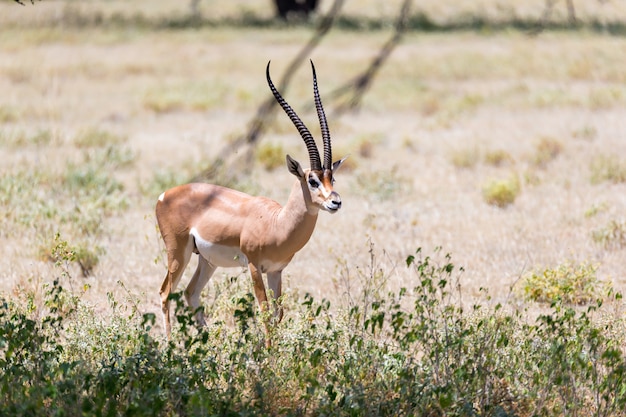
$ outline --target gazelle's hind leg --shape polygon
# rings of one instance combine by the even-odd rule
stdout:
[[[160,293],[162,309],[165,331],[168,338],[171,336],[170,305],[169,295],[175,290],[190,259],[192,252],[193,246],[188,243],[183,245],[183,250],[168,250],[168,271],[161,286]]]
[[[205,316],[203,310],[199,308],[200,306],[200,296],[203,289],[207,284],[215,270],[217,268],[212,265],[200,254],[197,268],[185,291],[185,296],[188,304],[195,313],[197,323],[201,326],[206,326]]]
[[[280,298],[282,294],[282,270],[277,272],[271,272],[267,274],[268,287],[273,292],[272,296],[274,300],[275,308],[274,313],[274,317],[278,323],[282,320],[283,314],[283,309],[280,303]]]

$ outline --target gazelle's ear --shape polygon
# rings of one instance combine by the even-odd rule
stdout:
[[[340,160],[336,161],[332,164],[332,172],[335,173],[340,167],[343,163],[348,157],[350,155],[348,155],[346,156]]]
[[[286,155],[286,160],[288,169],[290,173],[299,178],[303,178],[304,176],[304,172],[299,162],[298,162],[289,155]]]

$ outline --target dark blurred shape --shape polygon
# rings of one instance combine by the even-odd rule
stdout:
[[[315,10],[318,4],[318,0],[274,0],[277,12],[279,17],[285,20],[290,16],[302,17],[307,18],[309,14]]]

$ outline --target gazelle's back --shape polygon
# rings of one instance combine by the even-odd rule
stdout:
[[[253,197],[241,192],[216,185],[201,183],[193,183],[177,186],[167,191],[160,196],[156,206],[156,216],[163,239],[171,239],[177,236],[181,237],[189,235],[191,229],[196,228],[205,240],[218,244],[224,244],[238,246],[238,238],[241,232],[241,222],[232,221],[238,216],[245,217],[248,203]]]

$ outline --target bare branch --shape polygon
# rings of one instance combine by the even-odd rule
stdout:
[[[546,0],[544,10],[541,18],[539,22],[538,27],[530,32],[531,35],[536,35],[543,31],[548,24],[553,12],[555,6],[559,0]],[[576,14],[575,4],[573,0],[565,0],[565,4],[567,9],[568,20],[570,25],[573,26],[577,25],[578,21]],[[605,0],[598,0],[599,3],[603,3]]]
[[[364,72],[358,75],[350,81],[327,94],[331,99],[335,99],[350,93],[352,90],[352,95],[346,101],[335,108],[335,115],[341,114],[345,112],[358,109],[363,96],[372,83],[374,78],[384,63],[401,40],[406,29],[406,25],[410,12],[412,0],[405,0],[402,5],[395,24],[395,30],[393,36],[384,44],[379,53]]]
[[[246,156],[249,158],[252,154],[250,152],[256,144],[266,128],[276,109],[276,101],[272,95],[262,103],[253,119],[248,124],[248,131],[243,135],[237,138],[221,151],[220,155],[213,161],[207,169],[192,178],[192,181],[208,180],[216,177],[226,162],[226,160],[236,153],[240,148],[247,145],[249,147]],[[285,71],[278,85],[278,89],[284,93],[297,69],[319,44],[331,28],[345,0],[335,0],[329,12],[324,16],[312,37],[291,62]]]

